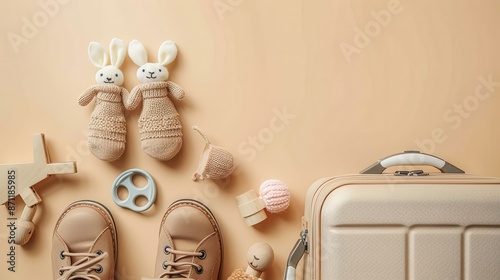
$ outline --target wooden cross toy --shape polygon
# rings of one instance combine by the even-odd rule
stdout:
[[[36,210],[36,205],[42,201],[40,197],[32,187],[51,175],[60,174],[68,174],[77,172],[75,162],[55,163],[50,163],[49,155],[46,148],[43,134],[39,133],[33,135],[34,158],[34,162],[29,163],[5,164],[0,164],[0,204],[5,204],[8,211],[9,220],[14,220],[12,229],[15,231],[14,244],[23,245],[30,239],[34,229],[34,225],[32,221]],[[19,195],[26,205],[19,219],[14,218],[15,212],[15,197]]]

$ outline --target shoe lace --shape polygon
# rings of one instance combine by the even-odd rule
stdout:
[[[80,259],[69,266],[62,266],[59,270],[59,274],[61,277],[57,280],[73,280],[77,279],[92,280],[101,280],[97,275],[90,274],[91,271],[95,271],[100,274],[103,270],[103,267],[97,263],[108,257],[108,253],[100,251],[95,252],[97,253],[81,253],[61,252],[61,257],[79,257]]]
[[[206,254],[204,251],[196,252],[190,252],[178,250],[173,249],[167,246],[164,250],[165,254],[173,254],[173,261],[164,261],[162,265],[165,272],[158,276],[161,278],[180,277],[186,277],[192,267],[195,269],[196,273],[201,274],[203,271],[203,267],[200,265],[190,261],[180,261],[187,258],[192,259],[192,257],[204,258]]]

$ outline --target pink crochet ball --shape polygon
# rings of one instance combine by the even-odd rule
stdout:
[[[288,186],[283,182],[279,180],[274,179],[270,179],[262,183],[259,190],[260,198],[264,201],[267,210],[271,213],[278,213],[283,211],[287,209],[290,203],[290,192]]]

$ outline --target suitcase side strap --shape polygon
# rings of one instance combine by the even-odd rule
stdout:
[[[299,262],[304,254],[307,250],[308,249],[307,236],[307,230],[303,230],[301,233],[301,238],[298,240],[290,253],[287,263],[286,269],[285,271],[284,280],[295,280],[296,272],[296,268]]]

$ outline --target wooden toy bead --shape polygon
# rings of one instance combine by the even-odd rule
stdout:
[[[22,213],[20,218],[15,222],[16,226],[15,234],[14,243],[18,245],[23,245],[27,243],[30,239],[34,231],[35,227],[33,220],[34,216],[36,212],[36,205],[30,206],[25,206]]]
[[[267,218],[267,216],[264,210],[265,206],[264,202],[257,196],[256,192],[252,189],[236,197],[236,199],[239,209],[240,213],[244,218],[247,225],[251,226],[261,222]]]

